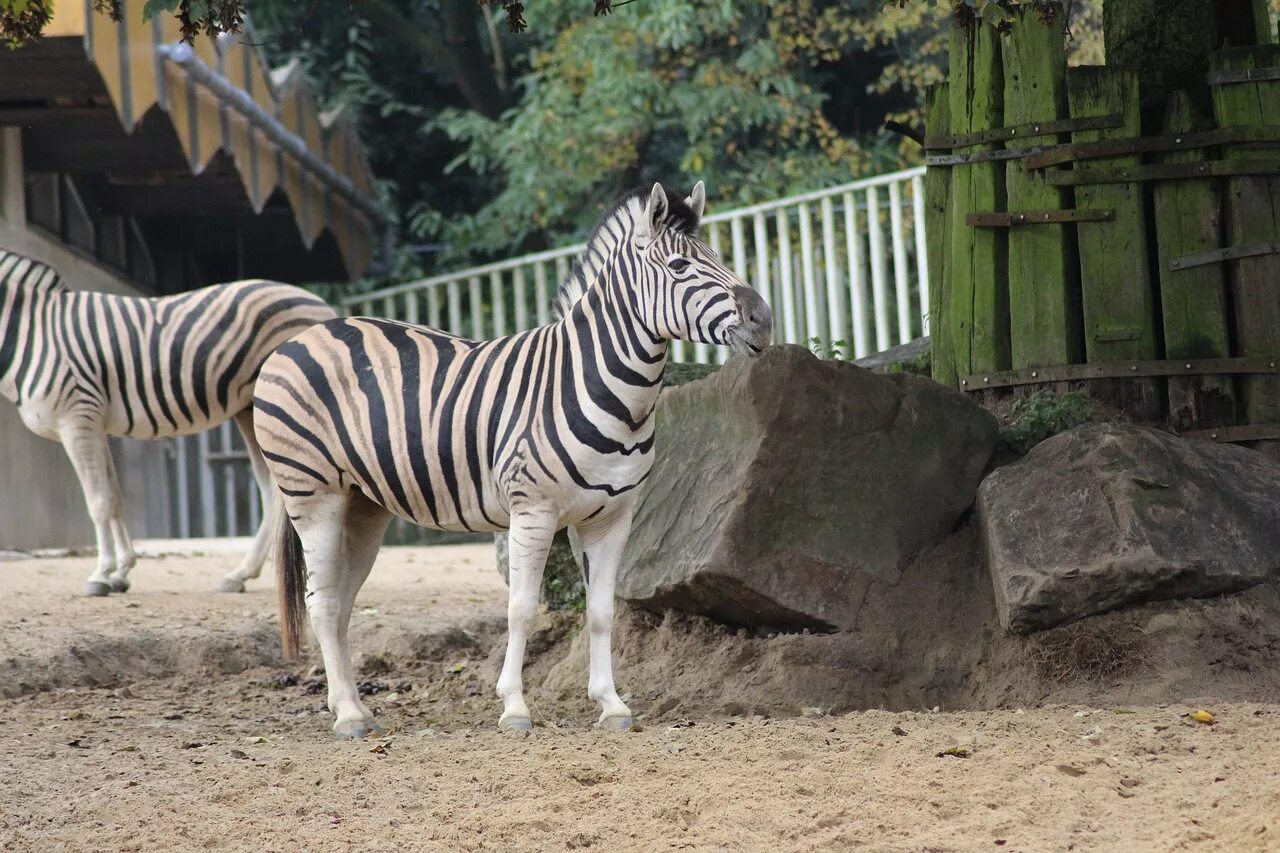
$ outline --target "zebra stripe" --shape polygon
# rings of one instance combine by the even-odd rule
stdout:
[[[59,418],[70,410],[101,427],[106,434],[147,439],[194,433],[216,425],[249,405],[258,368],[273,348],[305,328],[335,316],[322,299],[293,286],[264,281],[237,282],[153,300],[66,289],[52,268],[0,249],[0,393],[20,405],[50,405]]]
[[[302,576],[290,529],[295,529],[307,561],[308,604],[325,657],[338,732],[365,732],[372,721],[355,691],[343,635],[354,597],[392,515],[445,531],[510,531],[513,574],[522,558],[530,578],[539,578],[552,533],[566,525],[578,525],[588,546],[594,585],[611,601],[618,534],[624,540],[637,487],[647,478],[653,460],[656,403],[671,338],[727,345],[752,356],[769,343],[772,321],[767,305],[696,236],[704,202],[700,183],[686,199],[661,186],[628,194],[602,218],[558,295],[556,323],[491,341],[464,340],[433,329],[377,318],[335,319],[307,330],[275,351],[263,368],[254,399],[258,436],[288,512],[282,535],[282,621],[286,650],[296,645]],[[512,645],[499,688],[507,702],[504,725],[528,716],[517,688],[528,594],[512,583]],[[593,644],[593,688],[609,716],[621,714],[611,674],[596,676],[597,641]]]
[[[149,439],[201,432],[235,416],[242,431],[267,505],[272,495],[249,419],[252,389],[262,364],[274,348],[304,329],[336,316],[323,300],[297,287],[265,281],[244,281],[153,300],[67,290],[53,268],[0,249],[0,393],[17,404],[24,423],[39,434],[62,442],[79,476],[98,539],[99,565],[87,587],[92,595],[128,589],[127,573],[136,559],[123,520],[123,509],[106,441],[107,435]],[[266,552],[265,522],[246,561],[224,581],[224,589],[243,588],[243,580],[257,575]]]

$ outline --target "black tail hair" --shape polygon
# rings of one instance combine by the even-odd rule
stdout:
[[[284,508],[280,507],[277,546],[277,561],[281,640],[285,659],[292,660],[298,657],[305,613],[306,564],[302,543],[293,524]]]

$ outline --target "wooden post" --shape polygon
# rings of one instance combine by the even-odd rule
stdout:
[[[1073,298],[1076,281],[1067,224],[1039,224],[1012,227],[1008,234],[1008,278],[1010,317],[1011,363],[1014,369],[1080,362],[1078,309]],[[1004,124],[1014,126],[1056,120],[1066,114],[1065,14],[1056,3],[1051,17],[1026,5],[1016,8],[1016,21],[1002,44],[1004,87]],[[1069,207],[1070,192],[1047,184],[1043,170],[1027,170],[1024,159],[1008,160],[1006,175],[1008,211],[1051,210]],[[1058,135],[1033,135],[1007,140],[1006,147],[1015,148],[1059,142]]]
[[[1158,266],[1166,355],[1167,359],[1228,357],[1230,353],[1224,270],[1220,262],[1177,270],[1170,269],[1175,257],[1221,248],[1221,194],[1218,180],[1163,181],[1153,187],[1153,203],[1158,251]],[[1218,376],[1194,377],[1173,377],[1168,380],[1169,415],[1172,425],[1183,430],[1234,424],[1235,396],[1231,378]],[[1212,124],[1185,91],[1172,95],[1163,129],[1165,135],[1210,129]],[[1165,163],[1195,162],[1207,159],[1204,148],[1171,153],[1159,159]]]
[[[959,382],[947,305],[949,290],[951,236],[950,219],[947,214],[951,177],[949,167],[936,166],[927,168],[924,184],[926,211],[926,233],[929,239],[928,268],[930,287],[930,337],[932,374],[933,380],[956,388]],[[926,137],[949,134],[951,130],[948,83],[931,86],[926,96]]]
[[[944,321],[948,323],[958,373],[962,375],[1006,369],[1009,364],[1007,267],[1007,236],[1002,229],[977,229],[966,224],[966,215],[1005,210],[1004,171],[1000,163],[985,162],[953,167],[951,189],[951,252],[948,265],[950,271]],[[950,38],[950,109],[953,133],[964,134],[1001,127],[1003,122],[1000,50],[996,29],[979,19],[968,27],[952,23]],[[990,150],[996,146],[984,143],[968,150]]]
[[[1280,254],[1268,254],[1233,261],[1229,276],[1235,314],[1237,355],[1248,357],[1280,357]],[[1227,245],[1234,246],[1280,241],[1280,179],[1264,176],[1228,178],[1225,209]],[[1214,115],[1219,127],[1258,126],[1274,123],[1280,114],[1280,81],[1225,83],[1213,87]],[[1250,376],[1243,381],[1246,422],[1253,424],[1280,424],[1280,376]],[[1213,70],[1236,70],[1280,66],[1280,47],[1273,45],[1223,50],[1210,58]],[[1224,159],[1261,159],[1274,163],[1278,155],[1273,151],[1254,151],[1228,146],[1224,152]]]
[[[1086,357],[1089,362],[1110,362],[1131,359],[1149,360],[1157,357],[1153,296],[1149,266],[1142,183],[1083,185],[1076,188],[1076,206],[1087,209],[1112,209],[1113,221],[1077,223]],[[1072,118],[1123,114],[1123,126],[1099,130],[1073,132],[1074,143],[1140,136],[1139,99],[1135,75],[1099,66],[1071,68],[1066,77]],[[1099,381],[1094,387],[1097,394],[1143,420],[1156,420],[1161,416],[1164,395],[1160,383],[1153,379]],[[1076,162],[1074,169],[1089,170],[1139,165],[1137,154]]]

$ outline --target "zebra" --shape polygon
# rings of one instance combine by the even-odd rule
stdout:
[[[503,702],[500,730],[530,730],[532,723],[523,694],[522,673],[526,641],[535,615],[548,548],[557,529],[573,524],[583,542],[590,657],[588,696],[600,705],[599,727],[625,731],[633,716],[616,691],[610,659],[615,577],[630,529],[638,488],[653,462],[655,410],[671,338],[726,345],[749,356],[758,355],[771,340],[772,314],[766,302],[697,237],[706,195],[701,182],[684,199],[660,183],[628,193],[602,217],[559,295],[556,322],[489,342],[468,340],[425,327],[368,316],[336,320],[313,327],[279,348],[264,365],[254,396],[255,428],[287,513],[278,517],[282,639],[287,657],[296,657],[304,608],[320,645],[338,738],[359,738],[382,730],[357,694],[347,630],[356,594],[370,572],[389,521],[396,515],[425,527],[454,531],[509,531],[508,645],[496,692]]]
[[[257,577],[269,552],[274,491],[252,428],[251,390],[262,363],[275,347],[306,327],[334,318],[337,313],[320,298],[291,285],[255,280],[213,286],[183,294],[151,299],[68,290],[53,268],[12,252],[0,250],[0,394],[17,404],[21,419],[32,432],[62,443],[79,480],[95,533],[99,559],[84,589],[90,597],[128,591],[136,554],[123,515],[123,501],[107,440],[109,436],[155,439],[201,432],[234,417],[244,439],[266,512],[248,555],[220,584],[223,591],[244,591],[244,581]]]

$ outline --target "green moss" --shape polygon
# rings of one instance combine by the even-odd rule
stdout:
[[[1014,401],[1009,410],[1007,424],[1001,431],[1002,441],[1012,450],[1024,454],[1037,444],[1052,436],[1088,422],[1099,420],[1093,400],[1086,394],[1076,391],[1057,394],[1048,389],[1041,389],[1028,396]]]
[[[666,366],[663,376],[663,386],[668,387],[675,387],[702,379],[717,371],[721,366],[717,364],[677,363],[669,361]]]

